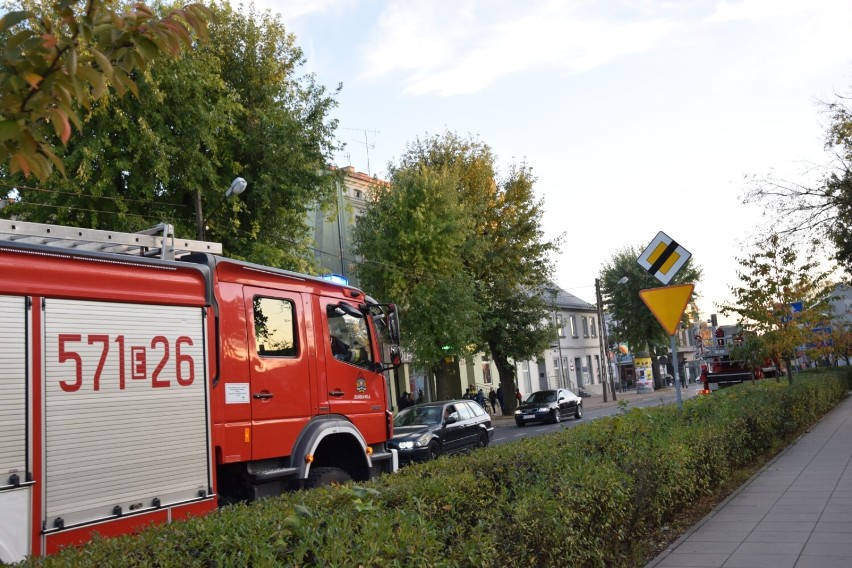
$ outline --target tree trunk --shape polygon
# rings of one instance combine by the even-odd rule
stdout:
[[[776,383],[780,383],[780,377],[781,369],[780,358],[777,357],[772,359],[776,369],[775,375]]]
[[[792,361],[790,357],[786,356],[784,359],[786,366],[787,372],[788,384],[793,385],[793,374]]]
[[[448,400],[461,398],[462,392],[460,371],[459,370],[459,359],[456,357],[445,357],[433,367],[432,371],[434,372],[436,381],[436,400]]]
[[[656,347],[649,343],[647,347],[648,352],[652,360],[652,374],[654,381],[654,389],[659,390],[665,386],[664,381],[659,370],[659,355],[657,354]]]
[[[516,400],[515,396],[516,386],[515,368],[504,354],[496,352],[492,348],[492,356],[498,371],[499,381],[503,395],[501,410],[503,416],[512,416],[516,408]]]

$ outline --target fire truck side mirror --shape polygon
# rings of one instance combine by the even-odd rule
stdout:
[[[397,307],[394,303],[388,306],[388,334],[391,342],[397,345],[400,343],[400,334],[399,319]]]
[[[401,355],[401,351],[400,346],[394,345],[389,347],[389,364],[376,363],[375,368],[375,372],[384,372],[384,371],[396,369],[401,366],[402,362]]]

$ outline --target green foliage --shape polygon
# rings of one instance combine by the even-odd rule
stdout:
[[[174,225],[178,237],[196,238],[195,194],[201,193],[202,217],[207,219],[207,238],[222,242],[228,256],[308,273],[314,266],[306,210],[333,200],[336,175],[325,175],[334,148],[333,133],[336,123],[327,116],[336,103],[312,77],[297,74],[305,59],[278,16],[238,11],[225,2],[210,6],[213,17],[207,41],[178,59],[160,60],[135,77],[139,97],[121,97],[113,91],[94,103],[78,137],[72,139],[62,157],[66,165],[66,178],[56,175],[49,180],[50,191],[19,185],[21,202],[2,211],[30,221],[59,223],[102,229],[136,231],[165,221]],[[224,200],[225,191],[237,175],[248,180],[248,189],[236,199]]]
[[[60,566],[379,566],[499,566],[512,567],[570,565],[581,567],[618,566],[643,555],[646,540],[638,537],[666,522],[701,496],[721,485],[735,469],[752,463],[755,458],[780,449],[815,422],[846,395],[849,370],[815,373],[791,386],[768,381],[734,387],[686,401],[681,412],[672,407],[638,409],[552,434],[408,467],[372,482],[293,493],[247,505],[227,507],[207,517],[155,527],[134,536],[100,541],[47,558],[28,561],[27,565]]]
[[[435,367],[445,356],[466,355],[469,346],[478,342],[480,331],[479,307],[475,298],[475,285],[462,260],[466,253],[466,243],[472,229],[472,221],[460,206],[457,185],[460,173],[457,167],[422,165],[414,168],[393,170],[391,177],[392,190],[377,187],[367,214],[360,219],[354,230],[357,253],[367,260],[357,268],[362,285],[377,297],[392,298],[400,307],[405,324],[402,329],[404,342],[412,352],[416,361],[427,368]]]
[[[746,258],[737,259],[741,266],[738,275],[741,285],[731,287],[735,301],[721,306],[722,314],[736,314],[743,329],[759,339],[759,343],[752,344],[750,348],[759,349],[755,356],[763,355],[771,359],[781,369],[780,360],[786,361],[788,370],[792,371],[790,361],[794,356],[796,348],[815,339],[812,329],[818,324],[827,320],[827,311],[831,285],[828,279],[831,272],[821,271],[816,257],[810,253],[802,263],[797,246],[783,242],[777,234],[771,234],[766,240],[758,244],[755,251]],[[801,302],[804,309],[794,316],[791,311],[791,304]]]
[[[10,3],[0,22],[0,34],[4,47],[0,61],[0,161],[10,172],[46,179],[55,167],[63,172],[63,163],[57,155],[53,140],[57,139],[64,144],[71,138],[72,124],[81,129],[78,108],[90,109],[93,103],[103,99],[110,87],[119,97],[127,90],[137,93],[137,86],[132,76],[135,71],[143,70],[163,53],[175,56],[182,47],[190,47],[195,34],[205,35],[209,10],[198,3],[170,10],[164,17],[157,17],[152,9],[141,2],[119,11],[115,3],[102,0],[57,0],[49,3]]]
[[[377,190],[375,200],[356,230],[356,248],[366,261],[358,270],[362,285],[376,295],[397,298],[419,299],[425,309],[415,312],[407,321],[426,318],[437,323],[424,330],[419,321],[412,350],[425,356],[417,362],[431,365],[435,360],[434,346],[450,345],[451,351],[443,354],[465,356],[469,351],[488,348],[497,364],[504,392],[515,392],[512,359],[523,360],[538,355],[548,344],[553,330],[541,325],[550,309],[543,294],[551,278],[551,266],[546,257],[556,249],[556,243],[544,241],[541,226],[543,204],[534,196],[534,177],[527,164],[513,164],[504,178],[499,177],[491,148],[476,139],[465,139],[449,132],[412,142],[397,165],[390,164],[392,191]],[[439,178],[442,182],[428,186],[433,198],[419,208],[414,201],[418,185],[428,185]],[[446,237],[439,236],[437,228],[446,231]],[[447,312],[447,319],[433,312]],[[447,343],[447,336],[454,336],[456,341]],[[407,195],[395,196],[399,190]]]

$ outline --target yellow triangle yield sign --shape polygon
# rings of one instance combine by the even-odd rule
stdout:
[[[644,302],[670,336],[675,335],[677,329],[694,288],[694,284],[683,284],[642,290],[638,293]]]

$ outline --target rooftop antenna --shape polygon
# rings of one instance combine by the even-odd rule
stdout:
[[[371,175],[370,159],[369,152],[370,150],[375,148],[375,144],[369,142],[368,134],[378,135],[381,131],[358,128],[345,128],[341,127],[340,130],[347,130],[361,132],[364,134],[364,141],[362,142],[351,139],[354,142],[361,144],[365,147],[367,162],[367,174]],[[351,165],[351,158],[350,163]]]

